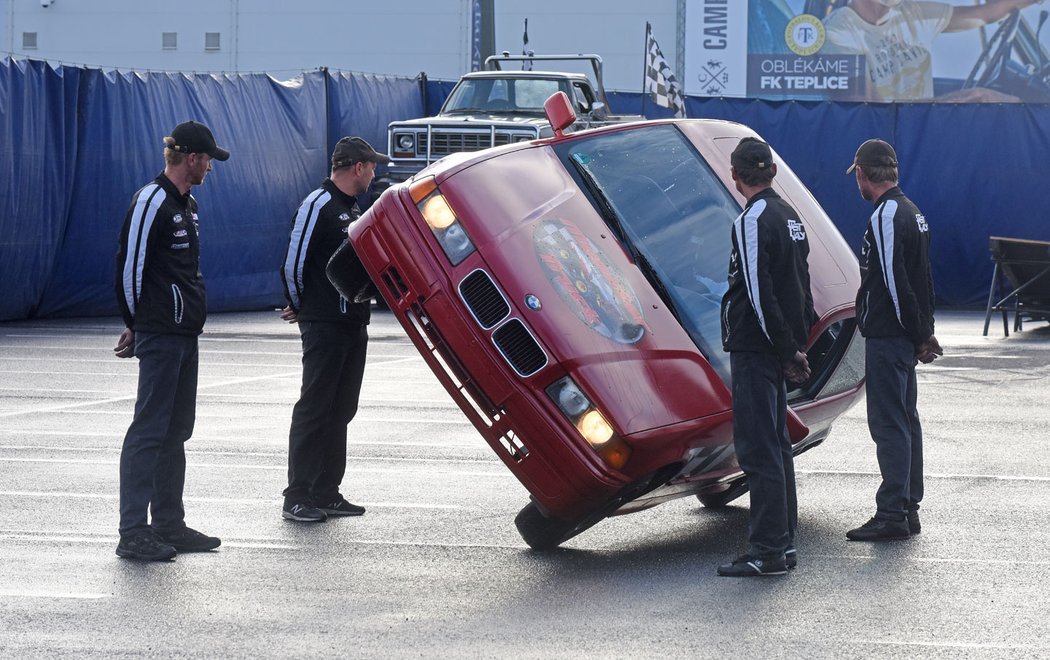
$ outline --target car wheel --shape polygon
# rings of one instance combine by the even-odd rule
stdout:
[[[697,495],[698,500],[707,508],[721,508],[748,492],[749,488],[746,478],[742,478],[739,480],[731,483],[729,487],[722,491],[714,493],[701,493]]]
[[[583,529],[577,529],[577,524],[549,517],[543,514],[534,502],[530,502],[521,509],[515,518],[515,524],[523,540],[534,550],[549,550],[554,548]]]

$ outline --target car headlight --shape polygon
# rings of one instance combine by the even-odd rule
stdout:
[[[408,158],[415,156],[415,135],[412,133],[395,133],[393,139],[393,157]]]
[[[410,193],[424,219],[453,266],[458,264],[475,251],[475,247],[444,196],[437,187],[433,177],[427,177],[410,184]]]
[[[600,411],[582,391],[571,377],[566,376],[556,381],[545,389],[547,393],[557,406],[570,421],[595,452],[612,468],[621,469],[631,454],[630,447],[619,437]]]

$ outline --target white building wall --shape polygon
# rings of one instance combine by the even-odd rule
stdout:
[[[3,54],[111,69],[229,72],[268,72],[282,79],[318,67],[412,77],[424,70],[431,79],[456,79],[470,67],[471,0],[387,0],[375,3],[356,0],[157,0],[0,0],[0,48]],[[495,0],[495,49],[521,54],[524,19],[529,18],[529,49],[539,53],[597,53],[604,59],[607,88],[640,92],[643,60],[645,22],[649,21],[668,61],[674,65],[678,0],[533,0],[527,1]],[[206,32],[220,33],[220,50],[205,51]],[[163,32],[177,32],[177,49],[162,50]],[[23,49],[23,33],[36,33],[37,49]]]

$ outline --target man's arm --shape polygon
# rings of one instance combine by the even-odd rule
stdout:
[[[288,245],[281,268],[281,276],[286,299],[289,303],[287,310],[298,313],[304,286],[304,276],[308,252],[313,234],[322,208],[331,197],[324,189],[319,189],[307,197],[299,207],[293,221]],[[294,322],[291,318],[282,317],[285,321]]]
[[[955,6],[953,13],[945,32],[954,32],[978,28],[988,24],[996,22],[1002,19],[1013,10],[1026,8],[1043,0],[989,0],[986,4],[967,6]]]

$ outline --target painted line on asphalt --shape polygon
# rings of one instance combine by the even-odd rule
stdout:
[[[1032,482],[1050,482],[1050,477],[1015,475],[994,475],[958,473],[954,474],[948,473],[925,473],[923,478],[940,479],[964,479]],[[796,474],[843,476],[868,476],[881,477],[881,473],[866,471],[842,471],[820,470],[796,470]]]
[[[54,592],[24,591],[0,589],[0,598],[50,599],[80,599],[95,600],[112,597],[110,594],[64,592]]]
[[[859,644],[864,645],[929,648],[991,650],[1034,650],[1040,647],[1028,645],[994,644],[982,643],[954,642],[932,642],[910,641],[875,640],[850,639],[842,641],[851,645]]]
[[[113,501],[119,500],[119,493],[86,493],[64,492],[24,491],[0,491],[0,496],[6,497],[53,498],[57,497]],[[409,509],[460,510],[466,508],[460,505],[405,502],[361,502],[361,506],[378,508]],[[187,496],[183,498],[185,502],[249,505],[271,505],[281,501],[281,497],[250,499],[246,499]],[[1,534],[11,530],[0,530]]]
[[[447,464],[452,463],[474,465],[497,464],[497,459],[484,460],[454,459],[360,457],[350,457],[349,462],[432,463]],[[0,457],[0,463],[27,463],[106,466],[119,466],[119,460],[109,460],[5,457]],[[208,463],[187,462],[187,468],[228,470],[233,469],[271,471],[287,471],[287,464],[275,465]],[[468,471],[433,470],[427,468],[423,470],[412,470],[413,474],[420,472],[440,474],[501,477],[514,475],[510,473],[499,473]],[[406,468],[389,469],[348,467],[348,471],[352,473],[385,474],[403,474]]]
[[[42,533],[0,530],[0,540],[22,541],[56,543],[68,543],[108,545],[115,544],[119,539],[116,535],[94,536],[85,536],[74,533]],[[295,550],[303,550],[306,546],[283,544],[279,538],[272,541],[264,539],[252,539],[241,541],[224,539],[221,547],[260,549]]]

